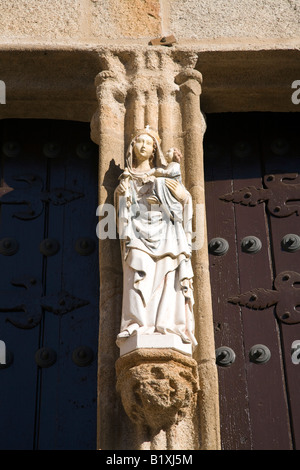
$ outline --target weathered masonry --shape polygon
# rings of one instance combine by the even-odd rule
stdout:
[[[300,254],[299,193],[300,150],[298,136],[300,104],[296,104],[294,82],[300,79],[299,42],[296,27],[299,16],[297,4],[292,12],[281,1],[282,32],[266,2],[261,17],[261,31],[253,31],[247,22],[247,35],[229,19],[237,15],[246,25],[241,1],[235,13],[228,6],[226,20],[213,6],[208,12],[207,1],[201,1],[202,16],[192,15],[194,1],[183,2],[195,31],[190,30],[178,2],[157,1],[134,2],[139,8],[139,26],[134,29],[132,12],[125,1],[105,2],[106,10],[96,1],[77,1],[72,15],[60,9],[60,17],[65,19],[64,28],[53,20],[58,13],[49,10],[49,30],[39,22],[45,10],[30,10],[35,22],[29,35],[18,14],[23,2],[14,13],[6,7],[6,23],[0,48],[0,79],[5,85],[5,99],[0,99],[0,258],[1,274],[0,303],[1,449],[43,449],[164,450],[299,449],[300,421],[297,393],[299,386],[299,258]],[[195,334],[198,344],[192,356],[173,349],[138,349],[121,357],[116,341],[120,326],[122,295],[122,266],[119,239],[97,238],[97,206],[114,202],[114,192],[125,163],[124,157],[132,134],[148,125],[159,133],[163,153],[174,145],[183,153],[181,175],[194,203],[194,230],[200,243],[193,252]],[[246,14],[257,11],[259,0],[247,3]],[[111,25],[109,36],[102,37],[105,21]],[[14,31],[14,17],[19,18],[19,37]],[[171,32],[164,41],[162,31]]]

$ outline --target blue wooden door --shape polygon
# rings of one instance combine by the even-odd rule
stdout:
[[[43,450],[70,449],[96,449],[96,395],[99,294],[98,256],[96,230],[97,187],[97,148],[89,139],[89,124],[63,121],[7,120],[0,124],[1,140],[0,197],[0,339],[5,342],[7,350],[7,364],[0,366],[1,399],[0,404],[0,449],[39,449]]]

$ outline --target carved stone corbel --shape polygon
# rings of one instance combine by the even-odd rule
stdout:
[[[124,408],[131,421],[147,435],[150,442],[149,447],[162,449],[166,447],[164,442],[168,442],[168,449],[173,448],[191,449],[195,447],[194,437],[192,432],[187,436],[182,436],[180,442],[174,438],[176,434],[176,426],[185,421],[190,425],[196,409],[199,387],[197,367],[197,362],[190,357],[168,349],[140,349],[119,358],[116,363],[117,379],[117,389],[120,394]]]

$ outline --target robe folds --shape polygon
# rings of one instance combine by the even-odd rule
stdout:
[[[130,175],[126,179],[127,188],[125,194],[116,197],[115,203],[118,215],[119,236],[121,241],[121,245],[123,268],[123,294],[122,313],[120,333],[127,331],[129,335],[138,330],[142,334],[163,333],[171,333],[179,335],[184,343],[198,344],[194,336],[193,297],[193,272],[191,262],[192,247],[191,243],[192,205],[191,197],[187,191],[186,204],[182,205],[171,193],[165,183],[165,178],[130,171]],[[149,204],[148,199],[151,195],[157,198],[156,204]]]

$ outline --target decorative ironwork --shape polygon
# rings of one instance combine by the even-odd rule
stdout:
[[[72,355],[72,359],[75,364],[80,367],[85,367],[91,364],[94,358],[94,354],[92,349],[90,347],[86,346],[80,346],[73,351]]]
[[[47,238],[42,241],[39,246],[39,249],[42,254],[46,256],[52,256],[56,254],[59,250],[60,249],[60,245],[58,241],[55,239]]]
[[[298,235],[294,234],[288,234],[284,236],[281,242],[282,249],[285,251],[290,252],[294,252],[299,250],[300,248],[300,238]]]
[[[300,307],[300,288],[295,286],[300,285],[300,274],[292,271],[284,271],[275,278],[274,285],[275,289],[273,290],[261,288],[255,288],[245,293],[229,298],[228,302],[242,306],[244,306],[254,310],[263,310],[276,305],[275,311],[277,318],[284,323],[289,324],[293,324],[300,323],[300,310],[296,309]]]
[[[46,368],[50,367],[55,363],[57,359],[57,355],[55,351],[51,348],[47,348],[43,347],[36,351],[35,356],[35,360],[38,366],[42,368]]]
[[[224,346],[219,348],[216,351],[216,361],[217,365],[224,367],[228,367],[234,363],[236,358],[236,356],[234,352],[230,347]]]
[[[96,145],[91,142],[81,142],[76,148],[76,153],[79,158],[83,159],[87,159],[97,154],[97,152]]]
[[[257,345],[252,346],[249,352],[249,357],[250,361],[256,364],[263,364],[267,363],[270,359],[271,357],[271,353],[268,347],[264,345],[260,344],[255,344]]]
[[[3,154],[7,157],[12,158],[19,156],[21,151],[21,147],[19,143],[17,142],[12,141],[8,141],[3,144],[2,149]]]
[[[233,149],[235,156],[236,156],[240,158],[248,158],[251,153],[252,149],[249,143],[245,141],[239,141],[234,145],[234,149]]]
[[[257,237],[253,236],[248,236],[242,239],[241,246],[243,252],[250,253],[254,254],[260,251],[262,247],[262,243],[261,242]]]
[[[16,293],[11,291],[0,291],[1,302],[0,307],[0,312],[16,312],[17,318],[9,316],[6,320],[18,328],[32,329],[41,323],[43,310],[50,312],[56,315],[63,315],[81,307],[88,305],[89,301],[78,298],[65,291],[62,291],[56,294],[43,296],[41,293],[41,283],[32,277],[27,279],[15,280],[11,281],[11,285],[19,287],[25,287],[25,291]],[[23,312],[23,318],[19,320],[20,312]]]
[[[0,254],[4,255],[5,256],[11,256],[17,253],[18,249],[19,249],[19,245],[17,240],[13,238],[4,238],[0,240]]]
[[[95,250],[96,244],[94,240],[90,238],[86,237],[81,237],[76,241],[75,248],[76,252],[83,256],[87,256],[89,255]]]
[[[42,212],[44,207],[44,203],[50,203],[56,206],[66,204],[84,196],[82,193],[77,192],[61,188],[55,188],[50,191],[44,190],[44,185],[43,181],[39,176],[33,175],[24,175],[14,178],[17,181],[24,181],[28,184],[28,188],[18,188],[4,187],[0,188],[0,204],[13,204],[27,206],[26,210],[15,212],[14,217],[23,220],[31,220],[37,218]]]
[[[279,137],[280,138],[276,138],[271,144],[271,149],[273,153],[280,156],[285,155],[288,151],[290,147],[289,142],[286,140]]]
[[[57,142],[49,142],[44,145],[43,150],[44,155],[48,158],[54,158],[58,157],[61,151],[61,145]]]
[[[258,188],[254,186],[249,186],[221,196],[220,199],[229,202],[251,207],[266,202],[266,207],[271,214],[277,217],[286,217],[295,213],[299,216],[300,206],[300,183],[293,183],[287,182],[298,179],[298,173],[291,173],[289,174],[272,174],[264,176],[264,183],[267,188]]]
[[[227,240],[226,240],[222,238],[213,238],[209,243],[208,247],[209,251],[209,253],[214,255],[217,256],[222,256],[222,255],[226,254],[229,248],[229,244],[228,244]]]

